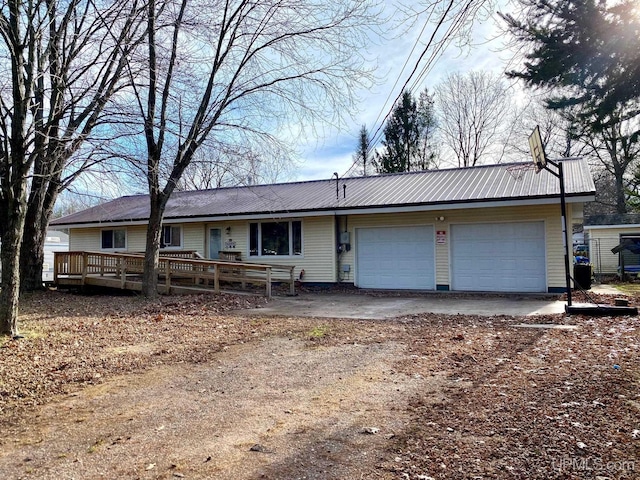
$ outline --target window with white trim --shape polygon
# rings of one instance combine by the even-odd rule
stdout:
[[[166,225],[162,227],[161,244],[161,248],[178,248],[182,247],[182,226]]]
[[[302,232],[301,221],[292,221],[250,223],[249,252],[250,256],[293,256],[302,255]]]
[[[101,249],[107,250],[114,249],[126,249],[126,229],[107,229],[101,231]]]

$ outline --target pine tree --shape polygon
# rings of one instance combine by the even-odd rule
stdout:
[[[611,175],[615,189],[615,213],[626,213],[630,183],[627,172],[640,158],[640,19],[636,0],[622,0],[615,2],[596,0],[518,0],[524,9],[521,20],[509,15],[502,15],[517,42],[529,50],[522,70],[508,72],[509,77],[523,79],[527,86],[545,89],[550,93],[545,105],[575,120],[573,136],[592,147],[593,154],[602,164],[603,171]]]
[[[509,15],[501,15],[516,40],[530,49],[522,70],[508,72],[510,77],[523,79],[528,86],[553,89],[553,94],[546,102],[551,109],[562,109],[574,106],[581,106],[580,116],[590,121],[597,128],[603,128],[619,120],[621,108],[627,114],[622,118],[631,118],[639,114],[640,84],[640,17],[636,0],[623,0],[619,2],[605,2],[598,0],[519,0],[525,11],[524,21]]]
[[[431,144],[431,138],[435,125],[433,110],[433,101],[426,91],[417,103],[409,91],[404,91],[401,96],[400,101],[395,105],[391,115],[384,127],[383,152],[376,155],[375,163],[378,173],[393,173],[427,169],[436,157]]]
[[[417,107],[419,135],[417,148],[415,156],[416,158],[415,164],[418,170],[426,170],[437,167],[436,163],[438,155],[437,148],[434,141],[437,126],[434,97],[429,93],[426,87],[420,94],[418,98]]]
[[[370,163],[370,159],[372,151],[371,140],[366,125],[362,125],[361,129],[359,133],[357,150],[354,156],[354,164],[359,166],[360,170],[359,174],[366,176],[368,175],[367,169]]]

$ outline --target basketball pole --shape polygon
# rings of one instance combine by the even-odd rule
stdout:
[[[533,161],[537,174],[542,170],[546,170],[554,176],[559,179],[560,185],[561,216],[564,252],[565,275],[566,281],[567,303],[565,310],[566,313],[576,313],[596,315],[608,314],[611,315],[638,315],[638,310],[636,307],[620,306],[609,306],[595,305],[595,307],[583,306],[572,307],[572,298],[569,247],[567,231],[567,222],[565,188],[563,166],[563,161],[581,157],[576,157],[557,159],[554,161],[547,159],[544,149],[539,126],[536,126],[528,139]],[[548,165],[554,166],[557,171],[549,168]]]
[[[562,230],[564,251],[565,278],[566,282],[567,302],[567,307],[572,307],[571,278],[569,256],[569,248],[567,240],[567,220],[564,177],[562,159],[553,161],[547,158],[546,163],[553,165],[557,169],[557,173],[550,169],[545,165],[543,168],[559,179],[560,187],[561,215]]]

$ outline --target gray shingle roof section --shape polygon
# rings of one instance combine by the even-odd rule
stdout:
[[[584,221],[584,226],[603,226],[636,225],[640,225],[640,214],[626,213],[624,214],[605,214],[585,216]]]
[[[272,215],[300,212],[327,211],[409,206],[451,205],[481,202],[508,201],[559,197],[559,183],[557,178],[547,171],[536,174],[533,169],[524,171],[521,178],[516,178],[508,168],[527,163],[494,165],[364,177],[345,178],[338,181],[338,198],[336,198],[336,179],[215,189],[174,193],[168,203],[164,220],[197,217],[235,216],[255,214]],[[72,225],[146,220],[149,214],[148,195],[136,195],[123,197],[54,221],[51,225]],[[595,187],[586,160],[578,159],[564,161],[566,193],[568,197],[594,195]]]

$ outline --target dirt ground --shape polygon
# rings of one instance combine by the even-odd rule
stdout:
[[[640,334],[637,317],[597,318],[558,315],[521,317],[425,314],[378,320],[246,316],[233,312],[262,304],[262,298],[241,296],[165,297],[154,303],[135,297],[82,296],[50,291],[24,299],[20,324],[25,338],[16,341],[0,340],[0,478],[24,479],[175,479],[503,479],[640,479]],[[564,323],[575,329],[517,328],[521,323]]]

